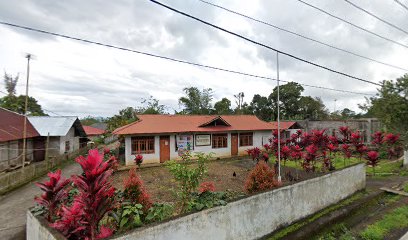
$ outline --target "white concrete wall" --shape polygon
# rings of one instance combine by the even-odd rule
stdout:
[[[317,212],[349,196],[359,190],[365,188],[366,179],[364,163],[330,173],[326,175],[287,186],[229,203],[225,206],[221,206],[195,213],[149,227],[137,229],[112,239],[121,240],[129,239],[146,240],[187,240],[191,239],[200,240],[214,239],[221,240],[237,240],[258,239],[278,229]],[[52,234],[49,229],[45,229],[46,224],[40,222],[33,217],[31,213],[27,213],[27,240],[52,239],[57,239],[57,234]]]
[[[197,152],[214,153],[213,158],[231,157],[231,133],[227,133],[228,135],[228,144],[226,148],[212,148],[212,146],[194,146],[193,155]],[[272,136],[272,131],[255,131],[253,137],[253,146],[249,146],[239,147],[239,138],[238,141],[238,155],[246,155],[247,153],[245,150],[252,147],[262,147]],[[146,136],[155,136],[155,152],[151,154],[142,154],[144,158],[143,164],[156,163],[160,163],[160,135],[143,135]],[[131,154],[131,136],[125,136],[125,155],[126,165],[133,165],[135,156],[134,154]],[[176,134],[169,134],[170,138],[170,159],[179,160],[180,158],[176,149],[176,142],[175,138]],[[202,133],[196,134],[210,134],[212,133]],[[191,133],[186,133],[187,135]]]
[[[406,168],[408,168],[408,150],[405,150],[404,153],[404,157],[403,166]]]
[[[66,136],[61,136],[59,140],[59,148],[60,148],[59,152],[60,154],[64,154],[65,152],[65,142],[68,141],[70,142],[70,148],[69,152],[72,152],[79,149],[79,137],[75,137],[75,129],[73,125],[68,132]]]

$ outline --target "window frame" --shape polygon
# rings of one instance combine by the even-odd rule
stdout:
[[[155,136],[132,136],[130,140],[131,140],[131,153],[132,155],[139,154],[154,154],[155,152]],[[143,150],[141,150],[142,145],[145,149]],[[136,150],[136,145],[138,146]]]
[[[252,132],[241,132],[243,133],[239,133],[239,147],[244,147],[253,146],[253,139],[254,133]],[[247,140],[247,144],[243,144],[243,140],[245,139],[248,138]]]
[[[212,149],[228,148],[228,133],[218,133],[216,134],[212,134],[211,137],[211,145]],[[222,146],[219,146],[219,138],[225,138],[222,141]],[[216,142],[217,142],[217,144],[213,144]]]

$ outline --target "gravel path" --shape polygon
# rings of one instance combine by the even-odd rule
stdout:
[[[34,203],[33,199],[35,195],[39,195],[41,193],[39,188],[32,182],[31,182],[1,197],[0,202],[0,239],[4,240],[13,239],[25,239],[26,212],[28,208],[34,206]],[[74,174],[79,174],[81,171],[80,165],[75,163],[67,166],[61,171],[65,177],[69,177]],[[37,181],[43,181],[49,179],[45,176]]]

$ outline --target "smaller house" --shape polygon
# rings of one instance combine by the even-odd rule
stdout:
[[[104,135],[106,132],[106,131],[101,129],[90,126],[83,126],[83,128],[89,140],[94,141],[96,139],[103,137],[103,133]]]
[[[61,154],[68,153],[72,152],[86,145],[87,140],[87,136],[83,127],[78,117],[72,116],[29,116],[28,119],[43,140],[44,144],[49,138],[48,146],[49,152],[49,156],[56,156]]]
[[[0,107],[0,171],[15,165],[22,165],[23,142],[24,122],[25,116]],[[27,119],[26,126],[26,161],[39,161],[44,160],[43,149],[40,143],[39,134],[29,121]]]

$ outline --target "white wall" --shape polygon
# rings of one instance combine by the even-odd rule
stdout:
[[[218,148],[214,149],[211,145],[209,146],[194,146],[193,155],[197,152],[214,153],[213,158],[231,157],[231,133],[227,133],[228,135],[228,144],[226,148]],[[271,131],[255,131],[253,137],[253,146],[238,147],[238,155],[246,155],[247,153],[245,150],[252,147],[262,147],[268,140],[272,135]],[[151,154],[142,154],[144,158],[143,164],[156,163],[160,163],[160,135],[143,135],[146,136],[155,136],[155,152]],[[133,165],[135,156],[131,154],[131,137],[133,137],[129,135],[125,137],[125,155],[126,165]],[[176,142],[175,138],[176,134],[170,134],[170,159],[180,160],[180,158],[176,149]],[[202,133],[196,134],[210,134],[212,133]],[[184,135],[193,134],[191,133],[187,133]],[[239,145],[239,138],[238,143]]]
[[[66,136],[61,136],[59,140],[59,152],[60,154],[64,154],[65,152],[65,142],[68,141],[69,141],[70,147],[69,153],[79,149],[79,137],[75,137],[75,129],[73,125],[68,132]]]

